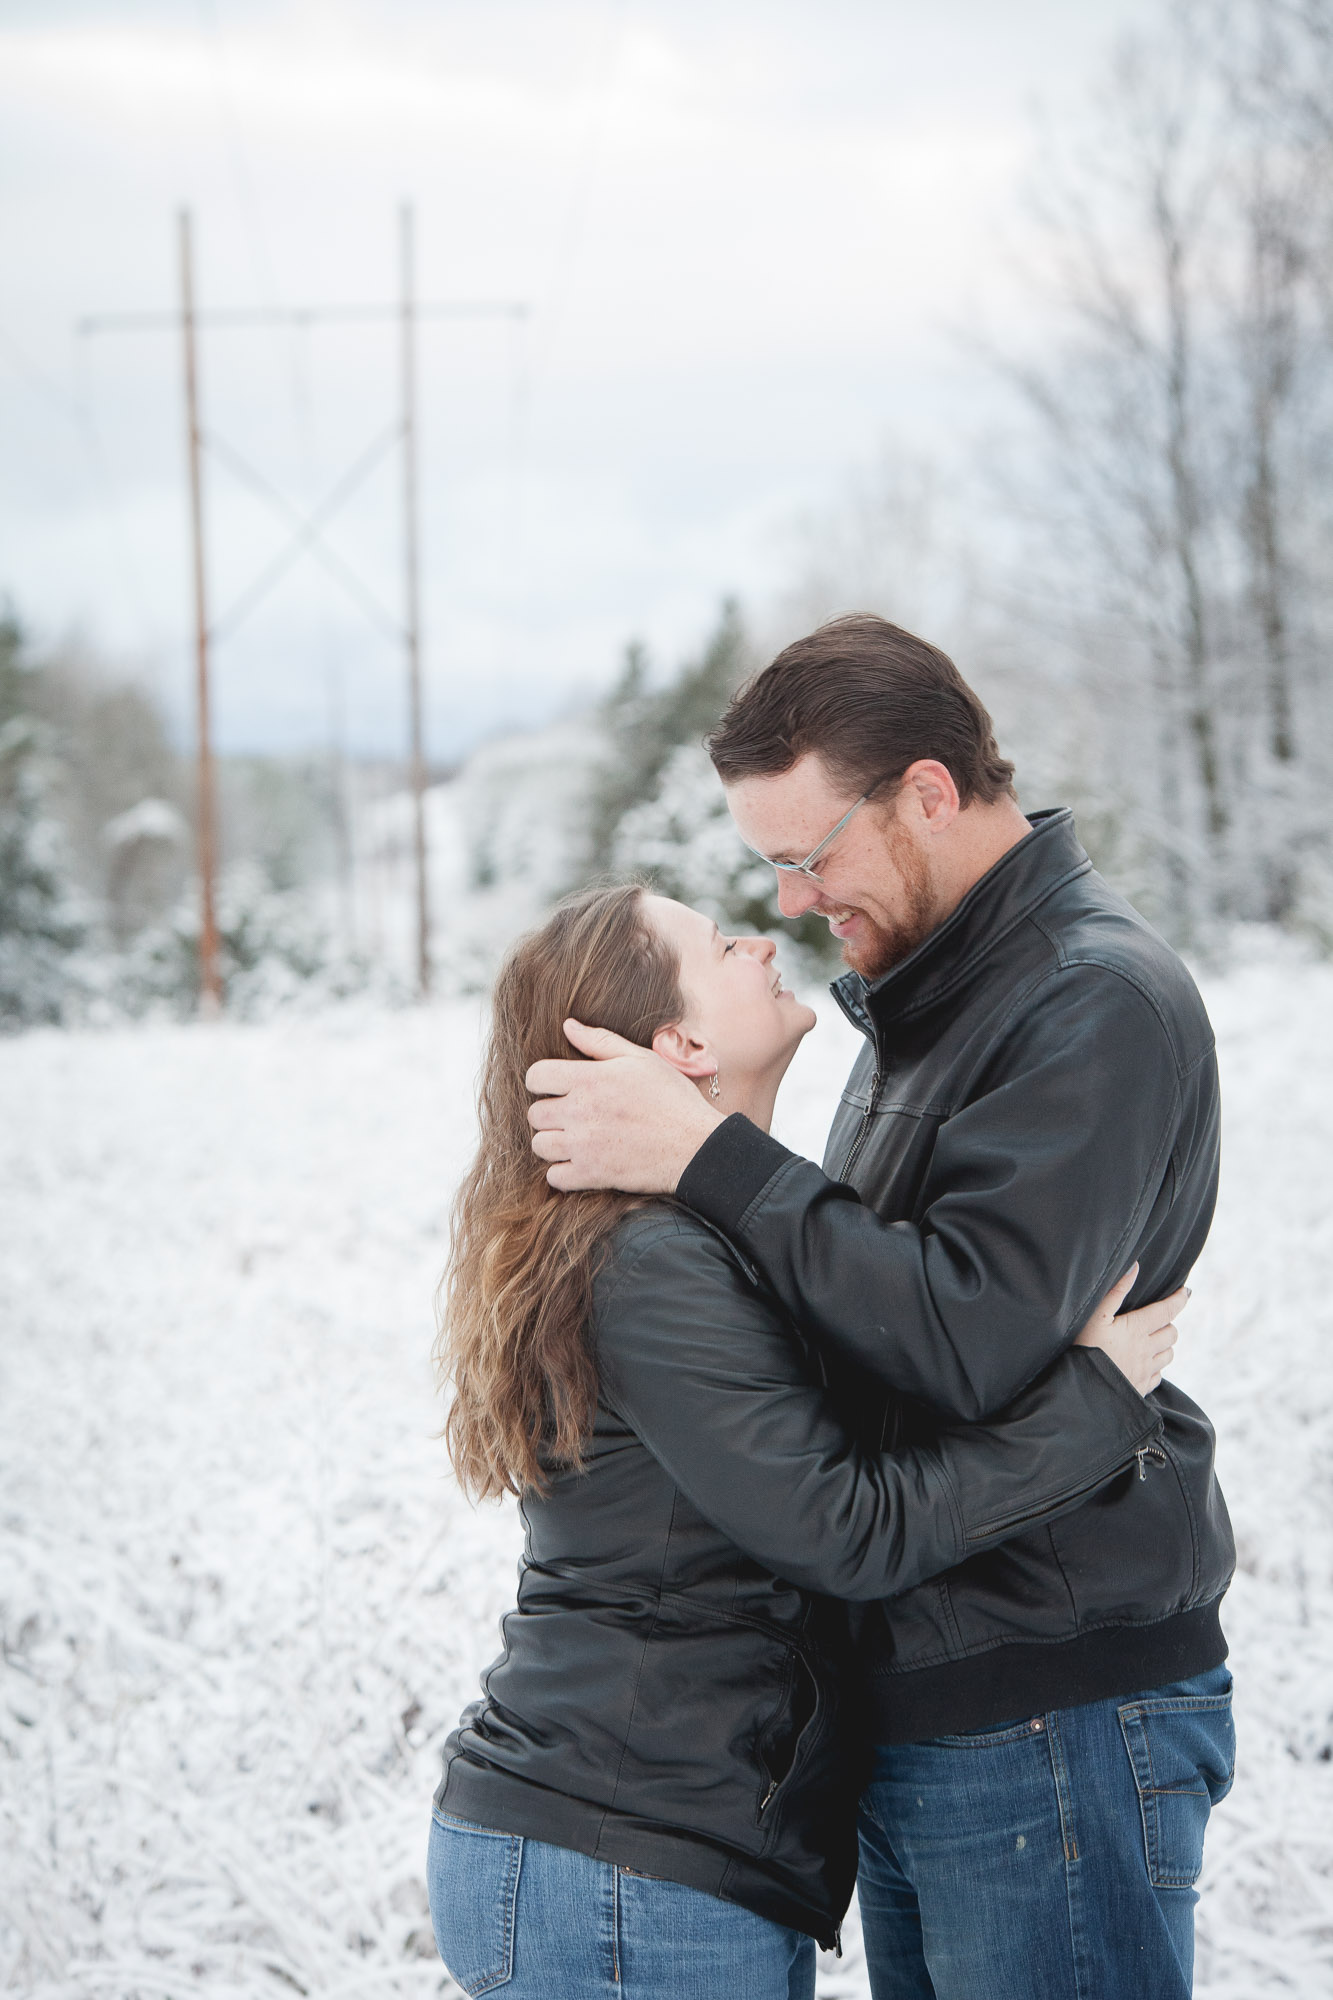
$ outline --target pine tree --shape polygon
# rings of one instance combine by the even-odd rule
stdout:
[[[627,647],[621,676],[603,705],[601,719],[610,747],[603,775],[590,803],[589,849],[592,869],[612,867],[619,825],[626,814],[656,797],[673,754],[683,745],[698,745],[717,722],[750,663],[747,637],[736,601],[730,598],[723,603],[717,625],[698,661],[686,665],[670,683],[658,688],[649,687],[647,653],[637,641]]]
[[[38,1022],[60,1022],[70,995],[70,956],[82,942],[85,928],[72,890],[60,829],[47,810],[39,725],[20,713],[0,725],[0,1027],[10,1029]]]

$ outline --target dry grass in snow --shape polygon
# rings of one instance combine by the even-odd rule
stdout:
[[[296,1992],[361,2000],[451,1992],[430,1940],[421,1869],[439,1744],[493,1653],[519,1550],[512,1509],[467,1509],[447,1481],[426,1365],[447,1195],[470,1146],[477,1010],[461,1007],[290,1024],[34,1036],[0,1045],[0,1617],[0,1989],[42,2000],[254,2000]],[[1256,966],[1209,989],[1225,1061],[1228,1167],[1219,1221],[1191,1303],[1179,1377],[1215,1417],[1242,1563],[1229,1608],[1242,1758],[1235,1793],[1213,1822],[1201,1914],[1200,1991],[1236,2000],[1333,1991],[1333,1489],[1330,1485],[1333,1100],[1333,973]],[[782,1134],[815,1153],[850,1047],[830,1005],[789,1086]],[[865,1992],[853,1931],[848,1958],[820,1969],[823,2000]]]

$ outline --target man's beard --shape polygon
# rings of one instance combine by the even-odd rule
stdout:
[[[889,832],[889,854],[896,866],[906,906],[903,917],[885,926],[861,910],[862,935],[843,944],[843,962],[870,984],[907,959],[937,926],[934,903],[926,860],[905,829],[894,825]]]

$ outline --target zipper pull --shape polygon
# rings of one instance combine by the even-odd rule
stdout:
[[[1134,1455],[1138,1463],[1138,1475],[1140,1483],[1146,1480],[1146,1473],[1145,1460],[1150,1458],[1163,1467],[1167,1464],[1166,1454],[1154,1445],[1148,1445],[1138,1449]]]
[[[772,1779],[758,1809],[761,1815],[767,1808],[778,1788],[778,1783],[776,1779]]]

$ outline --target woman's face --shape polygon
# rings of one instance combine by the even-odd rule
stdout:
[[[703,914],[671,899],[648,894],[644,904],[650,921],[679,957],[681,987],[688,1003],[684,1019],[662,1035],[674,1038],[671,1045],[658,1050],[690,1074],[702,1078],[717,1073],[726,1098],[734,1103],[747,1084],[780,1078],[802,1038],[815,1025],[816,1014],[784,987],[776,965],[776,946],[770,938],[730,936]]]

